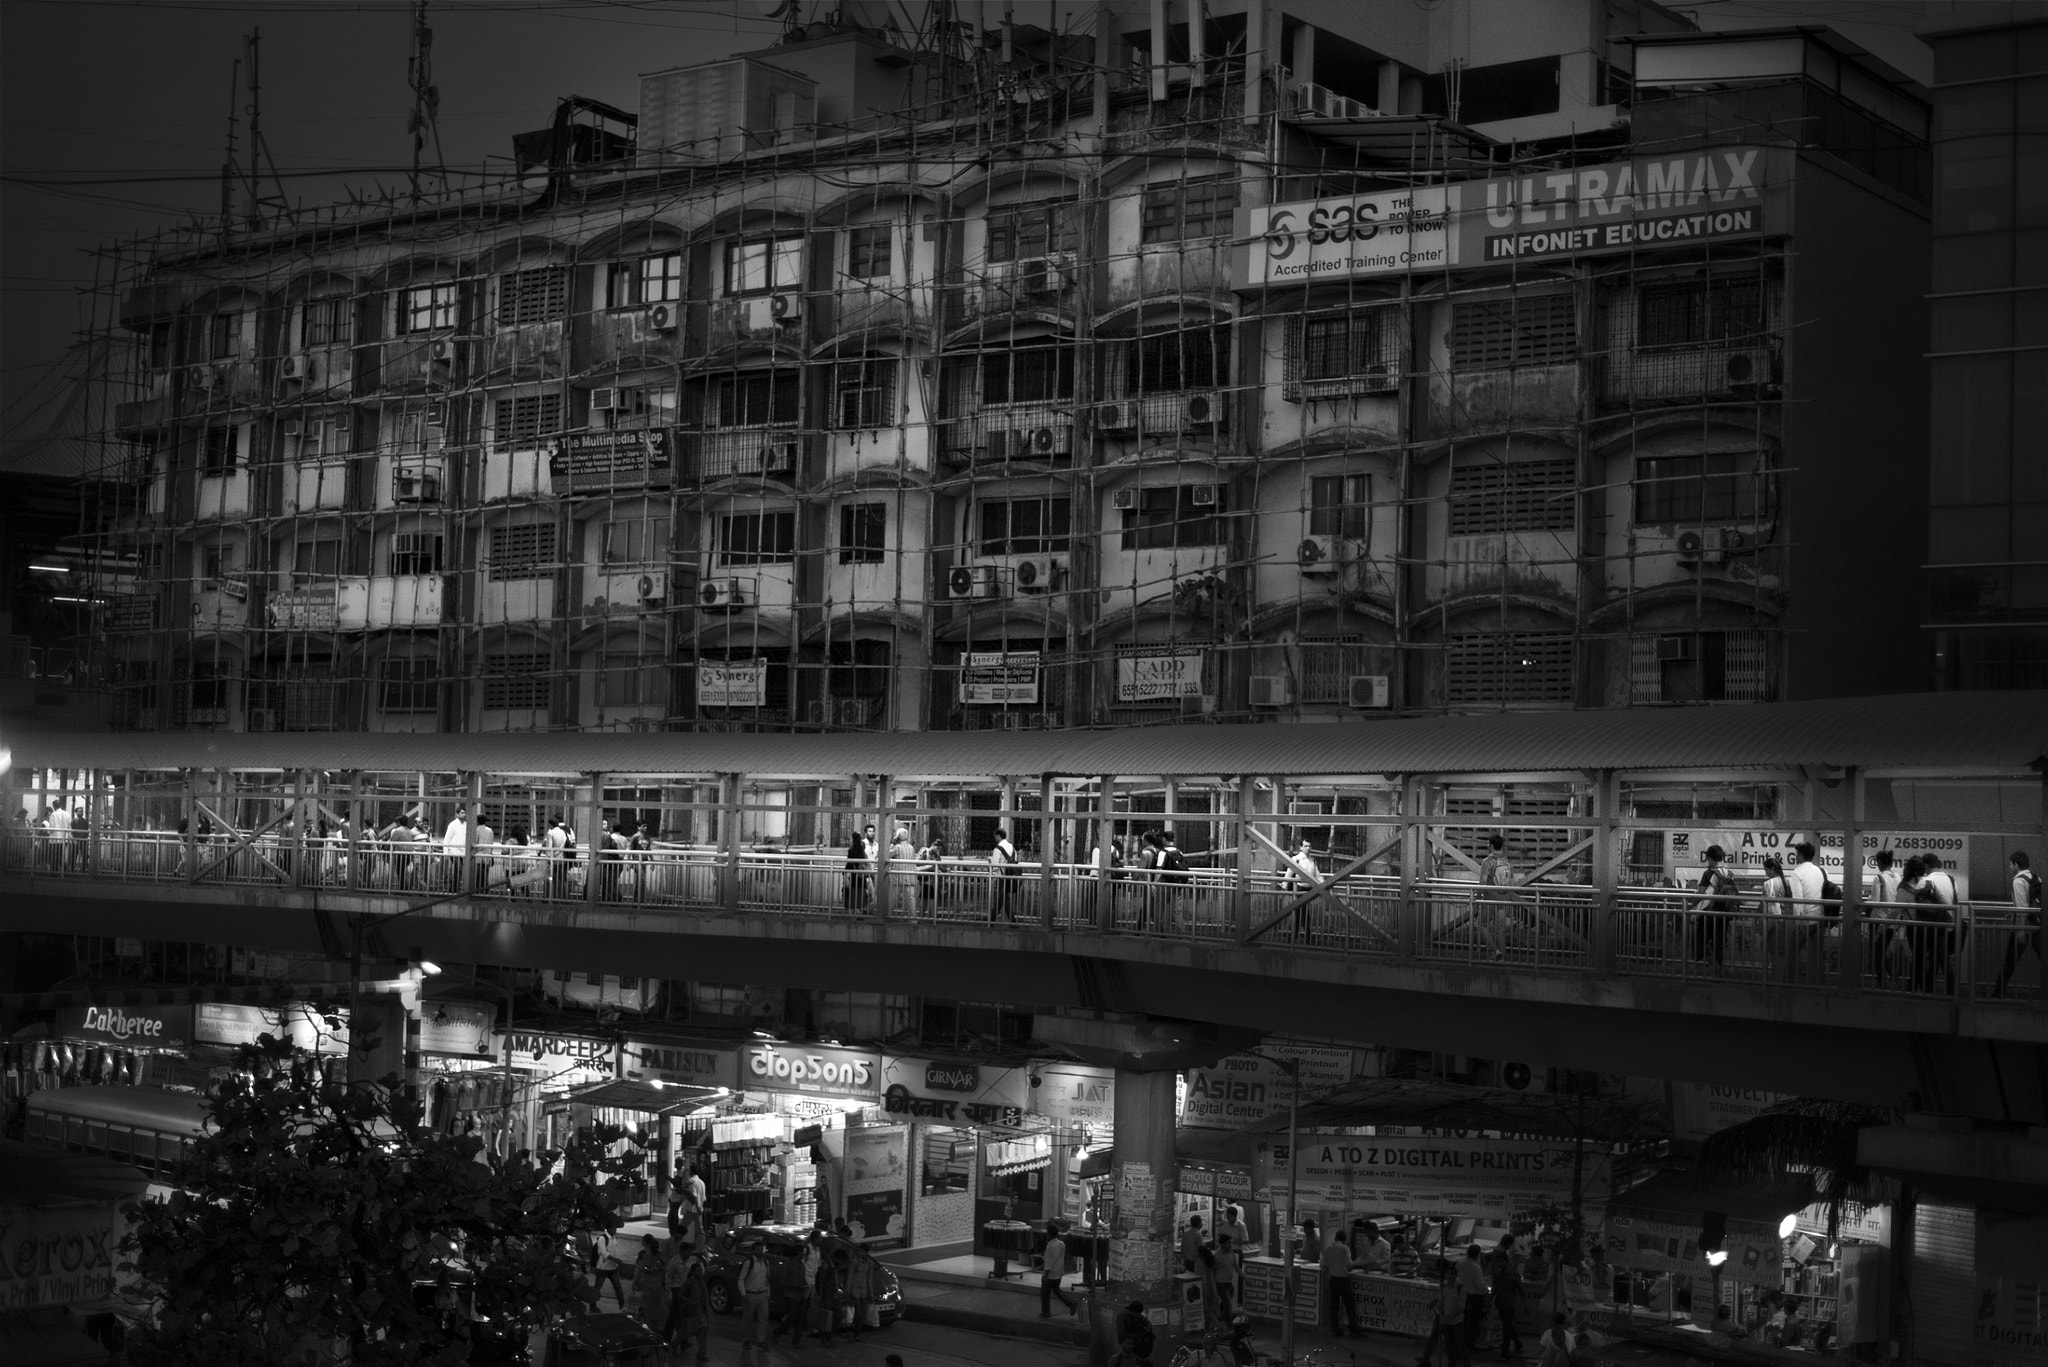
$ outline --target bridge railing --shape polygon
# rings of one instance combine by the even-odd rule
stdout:
[[[739,911],[805,918],[873,918],[884,909],[896,921],[1033,927],[1223,945],[1244,940],[1310,954],[1392,959],[1567,974],[1602,972],[1683,982],[1743,982],[1797,990],[1841,989],[1912,999],[2038,1006],[2044,1001],[2043,936],[2037,913],[1998,902],[1862,904],[1857,971],[1847,972],[1842,904],[1741,894],[1712,899],[1684,889],[1622,886],[1606,904],[1597,887],[1544,881],[1508,887],[1437,878],[1416,879],[1405,899],[1397,876],[1358,874],[1313,888],[1286,872],[1196,868],[1176,877],[1127,868],[1105,874],[1092,864],[996,866],[979,857],[850,865],[844,853],[745,850],[663,843],[646,850],[564,851],[490,844],[468,852],[468,894],[479,898],[584,903],[658,911]],[[295,839],[282,828],[249,833],[102,829],[69,832],[13,826],[0,841],[0,868],[11,875],[64,880],[241,887],[322,887],[425,898],[459,894],[466,852],[438,841]]]

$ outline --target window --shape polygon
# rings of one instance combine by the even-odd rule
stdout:
[[[213,585],[232,576],[239,560],[238,549],[234,544],[215,543],[204,546],[201,551],[201,577]]]
[[[1568,704],[1573,700],[1573,645],[1571,635],[1560,632],[1511,632],[1454,636],[1447,643],[1446,698],[1448,705],[1553,703]]]
[[[341,541],[337,538],[299,540],[294,543],[292,567],[294,582],[309,582],[334,579],[341,573]]]
[[[719,377],[714,383],[714,397],[716,405],[716,426],[726,428],[792,424],[798,422],[799,398],[798,377],[794,371],[772,371]]]
[[[1643,286],[1638,295],[1637,346],[1642,349],[1753,342],[1764,330],[1762,286],[1756,278],[1723,278]]]
[[[977,506],[979,526],[976,547],[981,555],[1035,554],[1067,550],[1070,535],[1071,503],[1067,496],[980,502]]]
[[[600,420],[604,426],[617,430],[636,430],[670,426],[675,422],[678,404],[678,392],[674,386],[621,387],[615,391],[615,408],[593,412],[593,418]]]
[[[718,566],[737,566],[794,563],[794,511],[780,511],[724,515],[718,518],[716,546]]]
[[[388,572],[394,576],[432,575],[441,573],[444,565],[443,538],[439,533],[415,532],[394,534],[389,555]]]
[[[388,658],[381,662],[379,677],[379,709],[387,713],[433,713],[438,708],[438,672],[436,660],[430,657]]]
[[[893,274],[893,226],[889,224],[871,224],[852,227],[848,233],[847,262],[846,275],[858,279],[887,279]]]
[[[150,323],[147,330],[147,365],[152,370],[161,371],[169,368],[172,360],[173,326],[168,320]]]
[[[1637,461],[1635,492],[1635,521],[1636,525],[1731,523],[1754,523],[1768,518],[1771,487],[1757,452],[1737,452],[1643,458]]]
[[[392,415],[391,442],[394,449],[403,452],[418,452],[444,445],[446,429],[446,409],[437,405],[431,408],[411,408],[398,411]]]
[[[600,706],[636,706],[654,700],[660,663],[659,657],[643,658],[635,654],[605,653],[597,661],[597,701]]]
[[[553,522],[492,527],[489,532],[489,578],[494,581],[543,578],[552,574],[557,558],[557,532]]]
[[[225,475],[233,472],[237,464],[238,429],[233,427],[210,427],[204,430],[202,441],[202,474],[207,475]]]
[[[1372,478],[1369,474],[1314,477],[1310,481],[1311,502],[1308,531],[1310,535],[1342,537],[1364,541],[1370,537]]]
[[[727,242],[725,256],[724,293],[729,296],[800,288],[803,282],[803,235],[792,235]]]
[[[566,266],[552,265],[501,274],[498,281],[499,295],[498,326],[503,329],[560,320],[566,312],[570,271]]]
[[[896,416],[896,361],[884,359],[843,362],[834,367],[836,425],[843,430],[865,430],[893,426]]]
[[[483,707],[487,709],[546,709],[549,705],[548,656],[540,653],[485,654],[482,661]]]
[[[1360,641],[1337,638],[1305,638],[1300,641],[1302,702],[1313,704],[1344,703],[1349,701],[1348,680],[1356,676],[1388,671],[1373,669],[1373,649]]]
[[[1038,403],[1072,399],[1074,380],[1073,344],[1058,338],[1029,338],[984,357],[981,363],[981,395],[983,404]]]
[[[1155,183],[1145,187],[1141,215],[1141,243],[1155,243],[1227,237],[1232,232],[1234,215],[1239,202],[1238,182],[1233,175],[1222,175],[1183,181]]]
[[[316,459],[324,455],[345,453],[351,449],[349,419],[345,416],[304,418],[300,422],[300,431],[297,440],[297,455],[302,461]]]
[[[602,529],[603,543],[601,551],[602,563],[609,565],[658,565],[666,562],[669,554],[670,520],[666,515],[650,515],[644,517],[619,519],[607,522]]]
[[[679,253],[667,253],[628,261],[611,263],[606,267],[605,306],[609,309],[625,309],[645,304],[680,301],[683,296],[683,256]]]
[[[231,693],[232,677],[227,671],[229,666],[205,662],[195,662],[190,665],[190,677],[186,686],[188,707],[191,711],[223,712],[231,706]]]
[[[871,698],[886,697],[890,691],[892,652],[888,640],[831,641],[827,646],[828,686],[832,696],[840,698]]]
[[[561,394],[549,393],[500,399],[495,402],[493,416],[493,444],[500,448],[530,447],[537,444],[541,437],[559,432],[563,425],[563,400]]]
[[[1769,680],[1764,633],[1753,630],[1729,630],[1634,638],[1630,643],[1634,701],[1680,703],[1768,701]]]
[[[408,287],[400,293],[397,323],[400,334],[409,334],[449,330],[455,327],[457,319],[458,287],[453,281]]]
[[[1141,394],[1212,389],[1222,387],[1226,375],[1229,346],[1227,327],[1203,325],[1140,336],[1129,349],[1126,370],[1127,392]]]
[[[946,1129],[926,1125],[919,1128],[923,1146],[920,1168],[921,1194],[926,1197],[970,1191],[973,1183],[974,1157],[978,1143],[978,1132],[971,1129],[964,1130]]]
[[[1214,485],[1152,486],[1137,490],[1137,507],[1123,511],[1122,550],[1218,545],[1224,540],[1220,487]],[[1199,496],[1212,501],[1197,502]]]
[[[1394,358],[1382,348],[1384,310],[1375,309],[1313,316],[1304,320],[1301,345],[1301,379],[1311,382],[1382,376],[1388,373]]]
[[[1072,201],[1056,201],[998,211],[989,218],[988,260],[1002,262],[1074,251],[1077,244],[1077,205]]]
[[[1451,365],[1458,370],[1477,370],[1524,365],[1544,365],[1570,362],[1577,354],[1575,302],[1568,292],[1454,302],[1450,337]]]
[[[212,314],[208,324],[208,355],[212,360],[225,360],[236,358],[241,352],[243,315],[239,312],[230,311]]]
[[[301,345],[306,348],[349,343],[352,339],[351,300],[344,296],[309,300],[304,304],[301,331]]]
[[[882,503],[843,504],[840,509],[840,524],[839,563],[882,563],[886,544],[886,505]]]
[[[1575,457],[1563,456],[1548,459],[1507,463],[1492,461],[1456,465],[1450,476],[1449,535],[1480,535],[1522,531],[1570,531],[1576,524],[1577,481]]]

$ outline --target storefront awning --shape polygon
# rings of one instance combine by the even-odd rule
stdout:
[[[628,1080],[613,1080],[592,1084],[568,1093],[563,1098],[567,1103],[641,1112],[659,1116],[686,1114],[712,1104],[722,1093],[722,1089],[675,1084],[665,1084]]]

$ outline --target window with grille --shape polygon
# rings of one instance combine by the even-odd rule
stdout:
[[[570,271],[567,266],[552,265],[505,273],[498,277],[499,303],[498,324],[502,329],[561,320],[566,312]]]
[[[655,696],[661,671],[659,658],[644,658],[636,654],[607,653],[599,656],[597,673],[598,703],[602,706],[635,706],[657,700]]]
[[[602,529],[602,562],[609,565],[656,565],[666,563],[669,554],[670,520],[666,514],[639,517],[620,517],[606,523]]]
[[[1639,525],[1700,525],[1710,523],[1754,523],[1768,519],[1771,483],[1757,452],[1736,452],[1640,458],[1637,462],[1635,488],[1635,522]]]
[[[1516,462],[1483,461],[1458,464],[1452,469],[1450,485],[1449,534],[1455,536],[1492,534],[1521,531],[1570,531],[1576,524],[1577,483],[1575,457],[1565,456]]]
[[[491,528],[489,532],[489,578],[494,581],[542,578],[552,575],[557,559],[557,529],[553,523],[529,523]]]
[[[794,563],[794,511],[765,511],[725,515],[718,518],[716,542],[717,563],[721,566],[742,566]]]
[[[1494,299],[1453,302],[1450,343],[1452,369],[1465,371],[1518,366],[1548,365],[1572,361],[1577,355],[1576,312],[1573,296],[1567,293],[1519,294]]]
[[[440,282],[409,287],[400,292],[397,320],[401,334],[421,333],[450,330],[456,326],[459,291],[455,282]]]
[[[794,371],[773,371],[719,377],[714,383],[715,425],[724,428],[793,424],[798,421],[799,407],[798,377]]]
[[[442,446],[445,440],[445,409],[437,406],[433,409],[422,407],[400,410],[392,414],[391,444],[394,449],[403,452],[418,452]]]
[[[623,309],[651,303],[679,301],[683,296],[683,256],[679,253],[666,253],[625,261],[608,263],[605,275],[605,304],[608,309]]]
[[[430,575],[442,573],[443,568],[443,537],[438,533],[398,533],[393,538],[389,555],[388,572],[394,576]]]
[[[800,234],[767,238],[735,240],[726,244],[724,267],[724,293],[729,296],[800,288],[803,282],[804,237]]]
[[[1446,646],[1445,697],[1449,705],[1570,704],[1574,691],[1574,644],[1569,633],[1533,632],[1506,632],[1452,636]]]
[[[1228,369],[1229,337],[1227,326],[1201,325],[1142,335],[1128,348],[1126,370],[1127,392],[1138,394],[1165,393],[1219,388],[1224,384]]]
[[[1234,214],[1239,202],[1238,179],[1228,174],[1184,181],[1162,182],[1145,186],[1141,211],[1141,243],[1154,243],[1227,237],[1232,231]]]
[[[1067,496],[1005,500],[985,500],[976,504],[979,536],[975,538],[978,551],[982,555],[1036,554],[1067,550],[1071,531],[1071,501]]]
[[[1073,345],[1056,338],[1024,339],[981,358],[981,396],[984,404],[1038,403],[1072,399],[1074,382]]]
[[[615,407],[608,410],[595,410],[592,415],[593,421],[613,430],[647,430],[670,426],[676,422],[678,407],[678,390],[673,386],[631,386],[615,389]]]
[[[1723,277],[1643,286],[1638,293],[1637,320],[1637,347],[1642,349],[1754,343],[1764,331],[1762,282],[1754,278]]]
[[[563,398],[557,393],[526,395],[497,399],[493,406],[493,443],[500,448],[530,447],[537,444],[540,438],[561,432],[563,424]]]
[[[1304,638],[1299,643],[1301,667],[1300,687],[1303,703],[1345,703],[1349,701],[1348,682],[1351,677],[1377,672],[1372,667],[1372,648],[1362,642],[1335,638]]]
[[[877,429],[893,425],[896,417],[896,361],[887,359],[842,362],[834,367],[836,425],[843,430]]]
[[[1151,486],[1137,490],[1137,507],[1122,511],[1121,547],[1125,550],[1218,545],[1225,541],[1221,486]],[[1198,489],[1205,489],[1214,501],[1197,503]]]
[[[243,315],[239,312],[230,311],[213,314],[208,321],[208,355],[212,360],[225,360],[236,358],[241,353]]]
[[[893,226],[885,223],[856,226],[848,230],[846,275],[858,279],[886,279],[892,275]]]
[[[1388,373],[1393,359],[1384,345],[1384,308],[1310,316],[1302,322],[1300,376],[1307,383],[1379,377]]]
[[[1364,540],[1370,536],[1372,476],[1362,474],[1314,477],[1310,481],[1311,504],[1309,518],[1309,534]]]
[[[1757,630],[1728,630],[1666,634],[1635,638],[1630,641],[1632,694],[1635,702],[1695,703],[1767,701],[1770,695],[1765,636]]]
[[[210,583],[216,583],[229,577],[234,573],[239,560],[238,549],[234,544],[216,543],[204,546],[201,551],[201,577]]]
[[[202,661],[191,663],[189,676],[184,685],[188,708],[194,711],[224,711],[230,707],[233,678],[228,665]]]
[[[988,259],[992,262],[1004,262],[1074,251],[1078,241],[1078,205],[1073,201],[1055,201],[999,210],[992,214],[988,222]]]
[[[206,475],[225,475],[233,472],[237,463],[238,429],[233,427],[210,427],[204,430],[202,441],[202,473]]]
[[[351,422],[346,416],[325,417],[312,417],[301,420],[300,431],[297,441],[297,453],[301,460],[313,460],[325,455],[345,453],[351,449]]]
[[[866,698],[887,697],[891,687],[892,650],[889,641],[861,639],[852,641],[839,640],[830,642],[827,647],[828,687],[832,695],[839,698]]]
[[[840,509],[840,542],[838,559],[840,563],[882,563],[886,545],[886,505],[878,502],[843,504]]]
[[[301,334],[302,345],[307,348],[348,343],[352,340],[351,301],[347,296],[308,300],[303,307]]]
[[[542,653],[500,653],[484,655],[482,662],[483,707],[487,709],[546,709],[549,705],[548,657]]]

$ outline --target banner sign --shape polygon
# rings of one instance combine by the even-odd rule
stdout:
[[[1294,1083],[1286,1063],[1299,1069],[1301,1102],[1318,1099],[1349,1083],[1355,1075],[1355,1055],[1351,1049],[1265,1044],[1259,1054],[1236,1055],[1222,1059],[1214,1067],[1189,1069],[1187,1073],[1180,1123],[1189,1127],[1237,1129],[1286,1113],[1293,1100]]]
[[[879,1093],[880,1056],[875,1052],[831,1046],[806,1046],[759,1040],[743,1049],[742,1074],[745,1087],[873,1099]]]
[[[114,1294],[117,1247],[128,1223],[112,1204],[45,1208],[0,1213],[0,1310],[12,1311],[101,1301]],[[136,1174],[138,1193],[142,1179]]]
[[[701,706],[730,707],[760,707],[766,704],[767,663],[764,659],[747,662],[700,662],[696,668],[697,703]]]
[[[1182,698],[1201,697],[1204,653],[1201,649],[1166,653],[1123,655],[1117,659],[1117,700],[1121,703],[1160,701],[1172,702]]]
[[[337,1009],[330,1014],[302,1003],[294,1003],[279,1009],[232,1003],[205,1002],[195,1005],[193,1037],[198,1042],[231,1046],[254,1044],[262,1034],[286,1041],[295,1047],[316,1053],[345,1054],[348,1049],[348,1032],[345,1011]]]
[[[186,1004],[139,1007],[100,1006],[58,1007],[55,1022],[57,1034],[68,1040],[119,1046],[132,1049],[186,1049],[193,1038],[193,1006]]]
[[[902,1240],[907,1236],[904,1208],[907,1168],[907,1126],[889,1125],[846,1130],[843,1164],[846,1215],[856,1241],[870,1243],[883,1240]]]
[[[1382,1330],[1424,1338],[1429,1336],[1434,1325],[1439,1293],[1435,1283],[1420,1280],[1354,1273],[1349,1280],[1349,1295],[1359,1326],[1369,1330]]]
[[[1030,1108],[1033,1112],[1064,1123],[1110,1125],[1114,1124],[1114,1090],[1112,1070],[1081,1065],[1056,1064],[1041,1067],[1036,1074],[1037,1085],[1032,1090]]]
[[[1697,1220],[1685,1224],[1610,1214],[1605,1224],[1607,1260],[1611,1266],[1647,1272],[1689,1274],[1706,1281],[1713,1272],[1697,1242],[1701,1229]],[[1718,1268],[1721,1279],[1778,1289],[1783,1283],[1781,1245],[1775,1230],[1728,1220],[1722,1249],[1730,1255]]]
[[[451,1001],[430,1001],[423,1004],[420,1022],[420,1046],[423,1053],[444,1056],[490,1059],[495,1041],[496,1007],[471,1002]]]
[[[697,1087],[726,1087],[737,1091],[740,1086],[739,1056],[736,1050],[642,1040],[627,1036],[622,1045],[622,1073],[626,1078]]]
[[[1028,1075],[1024,1069],[886,1055],[882,1059],[882,1100],[884,1109],[892,1114],[955,1124],[1021,1126],[1030,1091]]]
[[[1680,1139],[1702,1140],[1719,1131],[1754,1118],[1768,1107],[1785,1098],[1780,1094],[1760,1090],[1681,1083],[1671,1083],[1673,1133]]]
[[[961,679],[959,701],[965,704],[1037,704],[1039,700],[1040,678],[1040,657],[1037,652],[991,653],[969,653],[965,658]]]
[[[551,1034],[514,1029],[510,1033],[510,1063],[512,1067],[549,1074],[549,1080],[562,1085],[579,1085],[585,1082],[607,1080],[615,1075],[615,1045],[609,1040],[569,1035]],[[501,1034],[496,1040],[492,1055],[505,1058]]]
[[[1666,872],[1688,887],[1695,885],[1704,865],[1704,850],[1717,844],[1724,851],[1726,867],[1745,881],[1762,878],[1762,859],[1773,856],[1789,867],[1796,844],[1808,840],[1816,846],[1816,862],[1837,885],[1844,885],[1844,836],[1840,830],[1723,829],[1668,831],[1665,839]],[[1955,883],[1959,899],[1967,899],[1971,838],[1967,833],[1902,830],[1866,830],[1862,835],[1864,850],[1863,878],[1865,894],[1875,891],[1875,854],[1886,849],[1894,853],[1893,873],[1900,873],[1907,858],[1930,852],[1936,854]]]
[[[549,454],[549,471],[553,490],[556,494],[624,487],[668,487],[673,483],[674,447],[670,432],[664,428],[647,430],[596,430],[566,434],[555,442]]]
[[[1447,1215],[1507,1217],[1568,1202],[1571,1193],[1573,1158],[1571,1147],[1540,1142],[1432,1137],[1394,1139],[1309,1137],[1302,1142],[1294,1159],[1299,1204],[1304,1207],[1354,1213],[1429,1213]],[[1586,1197],[1593,1204],[1604,1203],[1609,1183],[1609,1158],[1590,1152],[1584,1156]]]
[[[1626,252],[1643,246],[1680,245],[1789,232],[1790,152],[1781,149],[1733,146],[1374,195],[1336,197],[1239,210],[1236,239],[1246,244],[1239,265],[1244,290],[1521,261]]]
[[[337,585],[325,585],[272,592],[265,598],[264,609],[267,625],[273,629],[321,631],[334,631],[337,623]]]

